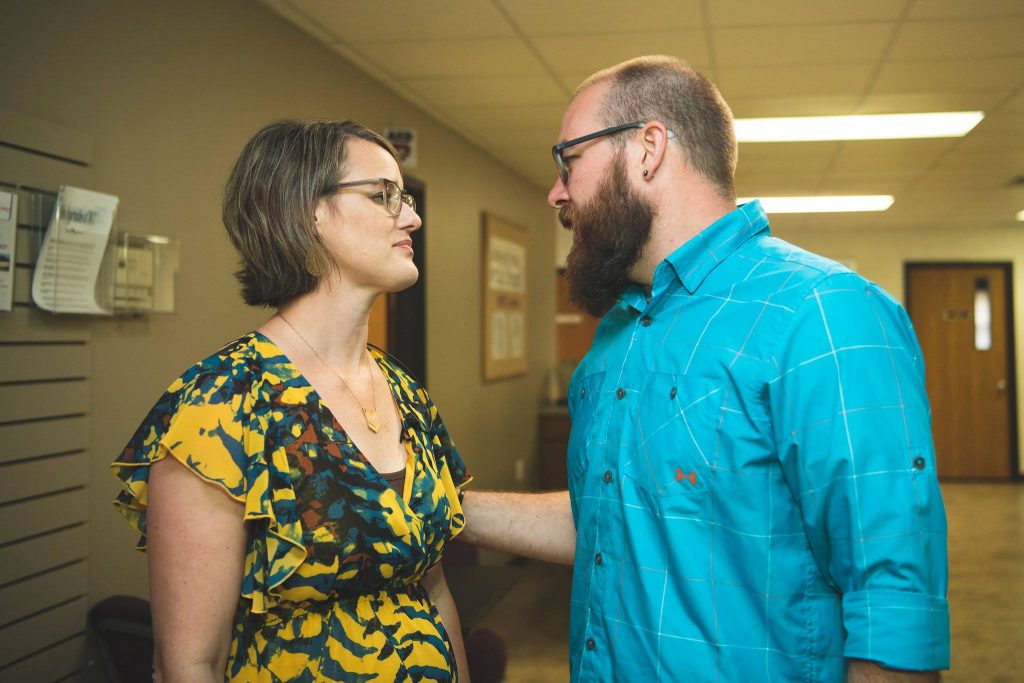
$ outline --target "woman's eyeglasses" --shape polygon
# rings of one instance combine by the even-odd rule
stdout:
[[[376,184],[380,186],[382,200],[386,211],[391,215],[397,217],[401,212],[401,208],[403,203],[415,212],[416,208],[415,198],[392,181],[386,178],[373,178],[363,180],[351,181],[334,184],[327,189],[328,194],[343,188],[364,185]]]

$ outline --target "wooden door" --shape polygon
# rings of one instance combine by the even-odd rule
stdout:
[[[1012,312],[1010,289],[1010,264],[908,264],[906,268],[907,306],[923,351],[926,366],[927,388],[932,410],[932,426],[940,476],[952,479],[1009,479],[1016,466],[1016,418],[1013,364]]]

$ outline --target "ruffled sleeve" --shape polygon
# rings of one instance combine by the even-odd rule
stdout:
[[[439,481],[447,499],[450,512],[450,537],[453,538],[465,528],[465,517],[459,497],[459,490],[468,485],[473,479],[461,457],[435,405],[426,394],[426,392],[421,390],[423,401],[429,416],[429,428],[432,454],[436,464]]]
[[[172,384],[155,405],[111,468],[124,487],[113,503],[141,535],[137,546],[141,551],[147,548],[146,511],[150,466],[167,456],[173,457],[202,480],[218,488],[238,503],[249,533],[241,596],[252,601],[252,612],[264,612],[278,602],[277,589],[307,558],[285,454],[268,448],[265,442],[267,411],[262,409],[266,384],[244,359],[219,357],[220,363],[200,362]]]

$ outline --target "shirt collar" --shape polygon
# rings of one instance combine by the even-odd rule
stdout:
[[[682,245],[657,266],[653,279],[650,298],[646,296],[642,288],[636,285],[628,286],[618,301],[639,311],[643,311],[649,300],[657,297],[672,285],[673,281],[678,281],[693,295],[707,275],[723,260],[752,236],[769,230],[768,218],[759,201],[755,200],[740,206],[716,221]]]

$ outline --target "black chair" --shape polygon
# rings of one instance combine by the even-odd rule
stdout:
[[[89,626],[93,633],[109,679],[113,683],[144,683],[152,680],[153,646],[151,613],[149,602],[141,598],[123,595],[115,595],[102,600],[91,608],[88,615]]]

